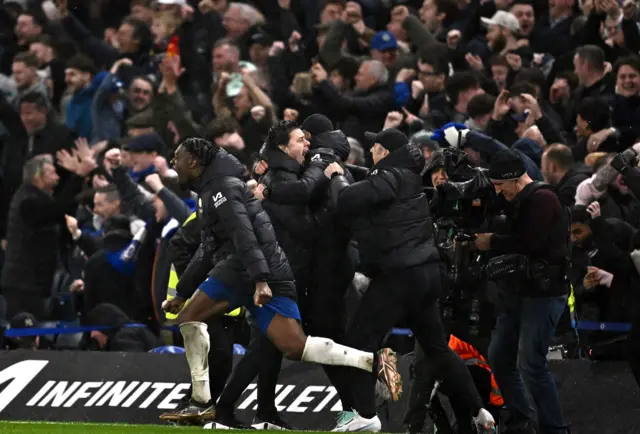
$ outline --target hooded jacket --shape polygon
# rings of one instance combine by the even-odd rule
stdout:
[[[284,252],[279,246],[270,218],[242,180],[243,166],[237,159],[223,150],[219,150],[195,185],[195,190],[199,195],[199,216],[202,220],[202,242],[204,251],[202,256],[196,256],[199,260],[210,261],[213,267],[209,274],[231,288],[249,292],[253,295],[255,282],[268,282],[274,296],[284,296],[295,297],[295,286],[292,272]],[[179,281],[177,291],[180,296],[187,298],[191,295],[183,292]]]
[[[425,164],[424,157],[420,149],[412,145],[406,145],[394,151],[375,165],[363,180],[350,185],[346,177],[341,175],[333,177],[331,186],[333,198],[337,201],[337,213],[358,217],[352,227],[353,238],[357,241],[360,255],[360,265],[366,270],[372,267],[389,269],[410,267],[440,260],[438,253],[434,245],[427,200],[423,192],[421,174]]]
[[[88,315],[88,323],[93,326],[97,326],[110,327],[102,332],[108,337],[106,346],[101,350],[108,351],[133,352],[147,352],[159,345],[158,339],[145,327],[123,327],[134,322],[120,309],[115,305],[104,303],[95,307]]]

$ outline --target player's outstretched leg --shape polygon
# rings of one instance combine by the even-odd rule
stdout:
[[[394,352],[387,348],[383,349],[376,353],[362,351],[339,344],[328,338],[306,336],[297,320],[291,317],[285,317],[275,312],[270,322],[265,326],[267,336],[282,352],[285,357],[291,360],[299,360],[327,365],[346,366],[356,368],[377,374],[387,386],[394,400],[399,400],[402,390],[402,382],[397,367],[397,358]]]
[[[228,309],[228,302],[214,300],[198,289],[187,306],[180,313],[177,319],[184,342],[185,351],[190,370],[192,382],[192,397],[185,407],[161,414],[160,419],[171,422],[188,423],[209,421],[215,419],[215,408],[211,400],[209,381],[209,374],[208,355],[210,342],[206,324],[202,322],[216,315],[221,315]]]

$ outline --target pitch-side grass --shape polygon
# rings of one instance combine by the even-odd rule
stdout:
[[[199,427],[179,427],[152,425],[99,424],[89,423],[57,423],[35,422],[0,422],[0,433],[5,434],[186,434],[199,433],[203,434],[211,431],[210,430],[204,431]],[[233,434],[243,434],[256,433],[256,431],[247,431],[233,430]],[[275,433],[282,434],[282,431],[259,431],[263,433]],[[306,434],[315,434],[307,431]],[[220,430],[220,432],[230,432],[228,431]]]

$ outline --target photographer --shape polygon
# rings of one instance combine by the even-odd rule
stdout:
[[[495,203],[495,193],[485,170],[468,166],[465,153],[455,148],[444,148],[432,153],[425,167],[423,182],[434,195],[430,200],[430,208],[433,217],[436,245],[442,258],[447,264],[449,278],[443,282],[443,293],[439,305],[447,335],[452,334],[448,345],[465,360],[479,360],[477,364],[466,362],[485,407],[498,419],[503,402],[488,365],[484,360],[495,321],[494,305],[489,294],[494,293],[495,283],[486,281],[480,274],[481,259],[470,241],[474,232],[493,230],[496,220],[490,211]],[[414,376],[407,411],[404,422],[409,432],[421,432],[427,413],[439,431],[450,432],[451,426],[437,396],[431,397],[435,379],[429,374],[424,351],[416,341],[413,370]],[[455,399],[451,404],[458,427],[464,426],[467,418]],[[441,393],[449,396],[449,384],[443,383],[436,386]]]
[[[509,291],[505,296],[501,312],[498,318],[495,333],[489,349],[489,358],[491,367],[504,396],[510,414],[509,429],[533,432],[534,423],[532,406],[525,390],[525,384],[537,407],[538,425],[543,433],[567,433],[555,384],[547,366],[546,356],[554,335],[557,324],[566,306],[568,289],[566,278],[566,260],[568,249],[568,215],[555,191],[543,184],[533,182],[526,172],[525,165],[517,154],[507,149],[496,154],[491,160],[489,175],[497,193],[508,201],[517,203],[511,234],[507,235],[478,234],[474,244],[481,251],[494,251],[505,254],[515,254],[528,260],[527,272],[508,276],[505,283]]]

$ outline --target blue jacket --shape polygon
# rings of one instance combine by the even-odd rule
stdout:
[[[75,132],[80,137],[85,137],[91,143],[93,130],[92,107],[94,97],[107,72],[99,72],[93,79],[89,86],[75,93],[66,105],[65,114],[65,122],[67,127]]]
[[[114,89],[117,89],[116,84],[116,77],[108,72],[101,81],[93,99],[92,110],[93,129],[92,138],[94,142],[105,140],[116,139],[121,137],[122,122],[124,118],[126,105],[123,101],[119,99],[112,103],[111,97]]]

